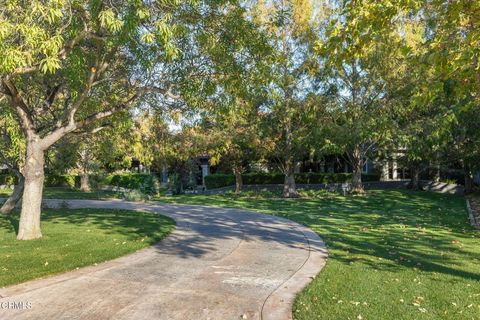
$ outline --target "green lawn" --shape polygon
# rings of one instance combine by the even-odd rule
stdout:
[[[200,195],[189,195],[164,198],[164,202],[186,203],[245,208],[289,218],[312,228],[325,240],[329,250],[328,262],[325,268],[297,298],[294,307],[295,319],[396,319],[480,319],[480,233],[474,231],[468,223],[464,199],[458,196],[429,193],[392,190],[369,191],[367,196],[346,196],[311,193],[309,199],[283,200],[269,194],[239,196],[232,194],[210,196]]]
[[[173,230],[175,223],[172,219],[156,214],[151,213],[117,210],[89,209],[63,209],[59,210],[45,210],[42,214],[42,228],[43,238],[35,241],[15,241],[15,230],[18,225],[18,214],[8,217],[0,216],[0,287],[1,287],[52,274],[62,272],[112,259],[146,247],[160,240]]]
[[[44,198],[49,199],[88,199],[97,200],[117,198],[122,198],[123,193],[119,192],[99,190],[89,192],[82,192],[78,189],[74,189],[59,187],[48,187],[44,189]],[[0,189],[0,198],[6,198],[11,194],[12,190],[8,189]]]

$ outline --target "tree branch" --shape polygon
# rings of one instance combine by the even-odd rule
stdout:
[[[22,129],[25,135],[29,138],[31,138],[36,135],[33,118],[31,113],[23,99],[20,93],[17,89],[15,85],[8,79],[3,79],[2,83],[4,87],[7,92],[6,93],[10,98],[12,103],[19,118]]]
[[[70,121],[65,125],[56,129],[44,137],[41,142],[42,146],[41,147],[45,150],[67,134],[79,129],[83,128],[89,125],[94,123],[98,120],[103,119],[112,115],[117,112],[128,109],[137,99],[143,95],[145,91],[141,91],[136,93],[131,97],[124,102],[110,109],[92,114],[83,120],[77,121],[73,120],[71,123]]]

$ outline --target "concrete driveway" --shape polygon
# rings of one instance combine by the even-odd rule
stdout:
[[[157,245],[105,263],[50,277],[0,289],[0,319],[152,319],[222,319],[290,319],[294,296],[324,267],[327,252],[321,239],[310,229],[285,219],[241,210],[199,206],[125,202],[121,201],[68,200],[69,208],[108,208],[151,211],[160,213],[176,220],[177,229]],[[29,303],[30,308],[19,309],[5,308],[6,303]],[[62,200],[46,200],[49,207],[64,205]]]

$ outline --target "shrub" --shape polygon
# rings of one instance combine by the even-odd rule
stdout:
[[[352,177],[352,173],[315,173],[295,173],[295,182],[298,184],[319,184],[342,183],[351,181]],[[247,185],[278,184],[284,184],[284,175],[281,173],[256,173],[247,173],[242,175],[243,183]],[[205,183],[207,188],[210,189],[234,185],[235,181],[235,178],[233,174],[213,174],[205,177]],[[362,181],[366,182],[379,180],[379,175],[374,173],[362,174]]]
[[[352,175],[351,173],[296,173],[295,176],[295,180],[297,184],[319,184],[340,183],[346,182],[351,179]]]
[[[248,185],[257,184],[283,184],[285,178],[284,174],[280,173],[270,173],[254,172],[252,173],[247,173],[242,175],[243,183]]]
[[[379,181],[380,179],[380,174],[378,173],[365,173],[367,174],[362,174],[362,181],[365,182]]]
[[[18,179],[17,178],[15,175],[7,173],[3,174],[0,174],[0,185],[5,185],[9,186],[14,185],[16,184]]]
[[[235,184],[235,178],[233,174],[212,174],[204,177],[205,184],[208,189],[213,189],[233,185]]]
[[[125,199],[127,201],[131,201],[135,202],[147,200],[148,198],[145,194],[138,190],[131,190],[133,191],[128,191],[124,193],[123,194],[123,199]]]
[[[65,174],[59,175],[61,174],[48,174],[45,176],[44,185],[46,187],[65,187],[74,188],[75,186],[75,181],[76,177],[75,175]]]
[[[98,189],[99,186],[105,178],[101,175],[97,174],[89,174],[89,183],[90,187],[94,189]],[[81,176],[79,175],[77,175],[73,178],[75,178],[75,187],[79,188],[81,184]]]
[[[443,178],[439,180],[441,181],[440,182],[448,184],[458,184],[458,180],[455,179]]]
[[[160,188],[160,184],[156,176],[152,174],[126,173],[116,174],[107,175],[103,181],[104,184],[120,187],[128,189],[133,189],[138,190],[146,194],[157,194]]]

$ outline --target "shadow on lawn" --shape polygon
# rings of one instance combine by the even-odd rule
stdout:
[[[335,196],[312,199],[285,200],[229,194],[213,196],[181,197],[181,202],[211,204],[229,207],[242,207],[288,218],[314,229],[326,242],[330,251],[330,258],[345,264],[362,263],[376,269],[393,271],[402,268],[415,268],[422,271],[441,273],[480,281],[480,272],[475,272],[474,259],[480,260],[480,253],[474,246],[479,237],[467,222],[463,197],[422,192],[404,191],[369,191],[368,196]]]
[[[261,215],[243,210],[217,208],[185,205],[164,205],[156,203],[152,204],[117,201],[93,201],[71,200],[68,205],[69,209],[47,209],[42,216],[44,222],[71,224],[91,224],[107,233],[114,230],[136,239],[140,236],[151,236],[155,231],[155,224],[151,221],[160,217],[153,212],[173,218],[177,221],[176,231],[170,234],[168,238],[155,246],[160,254],[173,254],[185,258],[196,257],[208,255],[215,259],[216,254],[222,249],[219,240],[227,240],[237,242],[258,240],[272,242],[290,247],[306,250],[304,235],[295,229],[290,221],[268,215]],[[61,201],[56,202],[50,201],[52,207],[62,206],[65,202]],[[133,214],[125,210],[132,210],[147,211],[143,214]],[[74,209],[87,206],[93,209]],[[278,223],[279,219],[282,223]]]
[[[326,241],[333,254],[329,257],[346,264],[357,263],[366,264],[375,269],[392,271],[401,268],[416,268],[422,271],[442,273],[480,281],[480,272],[473,272],[460,260],[480,259],[479,251],[468,250],[468,247],[473,248],[473,243],[478,237],[467,222],[462,199],[454,196],[406,192],[397,193],[395,197],[386,197],[381,193],[374,193],[372,197],[352,197],[322,202],[321,211],[316,213],[313,208],[303,209],[303,213],[297,213],[288,216],[297,221],[314,227],[317,232],[326,236]]]
[[[339,196],[316,199],[283,200],[245,197],[233,195],[180,197],[183,202],[250,209],[288,218],[313,229],[328,243],[331,258],[346,264],[363,263],[380,270],[395,270],[401,268],[416,268],[423,271],[442,273],[465,278],[480,280],[480,274],[459,261],[480,259],[478,250],[468,250],[478,238],[467,223],[462,198],[448,195],[402,191],[369,191],[369,195],[364,197]],[[164,214],[178,220],[177,230],[155,248],[162,254],[174,254],[184,258],[211,255],[213,260],[219,248],[218,240],[249,241],[258,239],[305,250],[303,234],[287,223],[279,223],[274,216],[251,213],[241,210],[170,204],[146,204],[126,202],[110,202],[96,201],[91,205],[97,208],[111,209],[142,210]],[[115,230],[133,237],[154,235],[157,224],[151,222],[160,216],[152,214],[132,214],[126,211],[116,210],[92,211],[88,209],[68,210],[48,210],[42,220],[56,223],[91,224],[107,232]],[[72,207],[85,205],[83,201],[72,201]]]
[[[14,232],[16,235],[18,231],[18,223],[19,219],[18,214],[14,213],[4,216],[5,215],[0,216],[0,229],[4,229],[10,232]]]
[[[132,214],[128,211],[120,210],[90,209],[43,209],[41,217],[42,229],[44,236],[48,236],[48,227],[45,233],[45,224],[56,225],[82,225],[83,229],[77,231],[85,232],[89,226],[102,229],[104,233],[111,234],[121,234],[126,236],[130,240],[138,240],[139,238],[148,237],[148,240],[154,243],[162,239],[164,230],[159,225],[168,227],[174,223],[166,217],[150,213]],[[5,217],[0,217],[0,228],[16,234],[18,233],[19,216],[18,212],[15,212]]]

